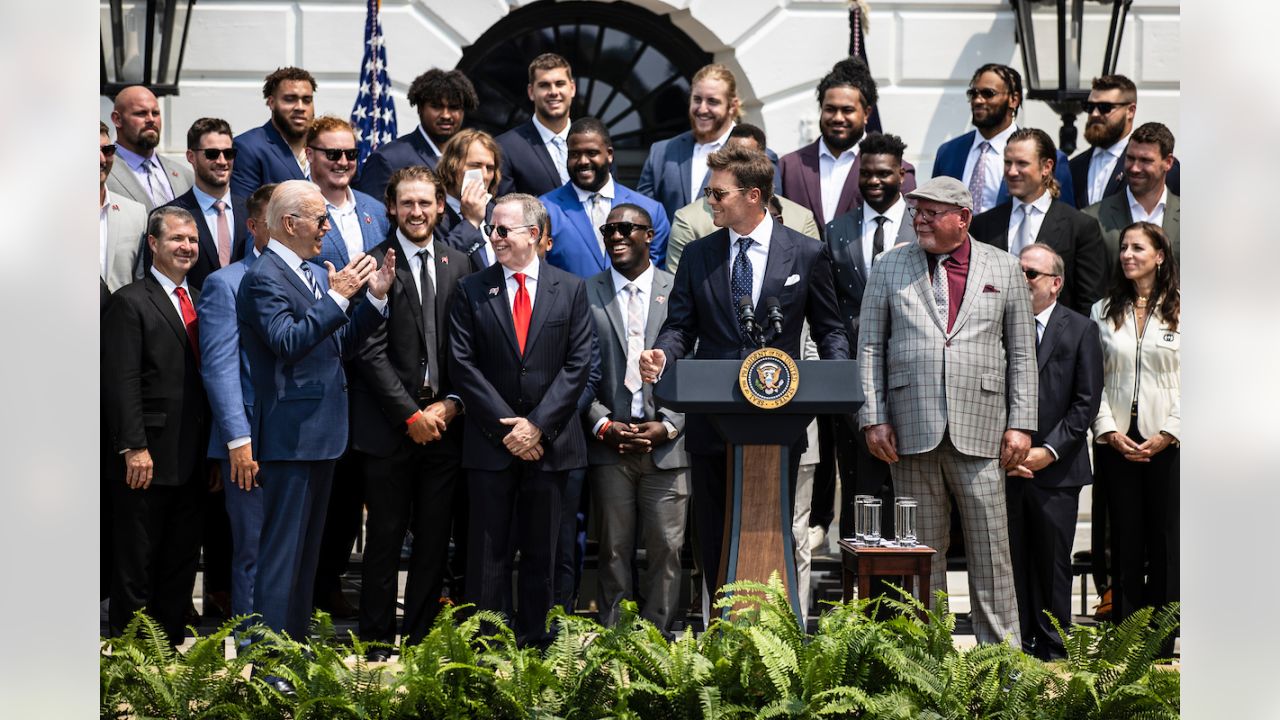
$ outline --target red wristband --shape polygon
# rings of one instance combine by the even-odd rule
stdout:
[[[418,419],[421,414],[420,410],[416,412],[405,420],[406,425],[412,425]]]
[[[610,426],[613,424],[611,420],[606,419],[604,423],[601,427],[597,434],[597,439],[603,440],[606,433]]]

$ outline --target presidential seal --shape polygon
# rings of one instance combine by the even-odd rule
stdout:
[[[743,360],[739,375],[739,386],[747,401],[754,406],[763,409],[774,409],[787,404],[794,396],[798,389],[799,381],[798,367],[792,357],[784,351],[774,348],[762,348],[753,352]]]

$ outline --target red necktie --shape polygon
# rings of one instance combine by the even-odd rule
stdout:
[[[525,285],[526,273],[514,273],[513,276],[519,284],[519,288],[515,296],[513,306],[513,316],[516,336],[521,353],[523,355],[527,338],[531,315],[531,300]]]
[[[198,366],[200,357],[199,346],[198,321],[195,310],[186,290],[179,286],[175,291],[178,297],[183,323],[186,329],[192,351]]]

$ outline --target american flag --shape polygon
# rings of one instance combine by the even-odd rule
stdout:
[[[358,94],[351,115],[351,123],[355,129],[360,165],[378,147],[394,140],[397,134],[396,116],[394,102],[390,93],[391,85],[386,69],[387,63],[385,44],[379,14],[380,0],[368,0],[363,56]]]

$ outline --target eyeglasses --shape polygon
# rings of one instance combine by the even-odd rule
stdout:
[[[1099,114],[1104,116],[1108,115],[1117,108],[1122,107],[1126,107],[1133,103],[1123,103],[1101,102],[1086,101],[1082,103],[1082,110],[1087,114],[1091,114],[1096,110]]]
[[[500,238],[506,239],[512,231],[536,227],[537,226],[531,224],[514,226],[510,227],[501,225],[485,224],[481,228],[483,234],[487,237],[496,232]]]
[[[289,216],[299,219],[312,219],[316,224],[318,228],[323,227],[329,224],[329,217],[327,213],[313,218],[296,214],[290,213]]]
[[[598,227],[603,237],[609,237],[613,235],[615,231],[624,237],[629,235],[636,230],[650,230],[651,226],[622,221],[617,222],[606,223]]]
[[[117,145],[113,143],[108,144],[100,145],[100,152],[107,157],[111,157],[115,155],[117,149]]]
[[[318,153],[322,153],[327,160],[333,162],[337,162],[343,155],[349,161],[356,161],[359,155],[359,148],[344,149],[336,148],[321,148],[309,146],[310,149]]]
[[[964,208],[957,207],[941,211],[931,210],[910,206],[906,209],[912,219],[919,218],[926,222],[931,222],[942,216],[952,213],[964,210]]]
[[[1058,273],[1051,273],[1039,271],[1032,269],[1025,269],[1024,267],[1023,271],[1026,277],[1030,280],[1034,280],[1041,276],[1052,277],[1057,277]]]
[[[198,148],[194,150],[197,152],[202,152],[206,160],[213,161],[217,160],[220,156],[225,157],[228,161],[232,161],[236,158],[237,150],[233,147],[231,148]]]
[[[1004,91],[999,91],[989,88],[974,88],[970,87],[965,92],[966,97],[971,101],[979,97],[985,100],[991,100],[998,96],[1008,94]]]
[[[744,191],[748,188],[742,187],[723,189],[718,189],[708,186],[703,189],[703,197],[712,198],[718,202],[722,201],[726,197],[732,192],[737,191]]]

